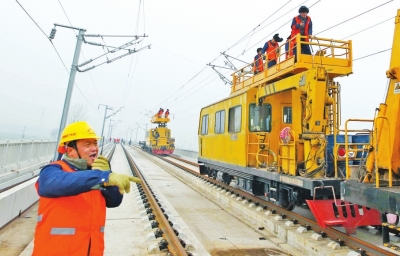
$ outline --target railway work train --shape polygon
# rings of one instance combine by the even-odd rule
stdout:
[[[170,122],[169,116],[156,114],[152,118],[150,121],[154,124],[158,124],[156,128],[152,128],[146,131],[146,136],[145,141],[140,141],[139,144],[142,149],[156,155],[169,155],[173,153],[175,148],[175,139],[171,137],[171,130],[167,127],[167,123]]]
[[[345,122],[344,128],[341,128],[341,104],[340,99],[341,85],[333,79],[352,74],[352,41],[346,41],[315,37],[308,43],[300,34],[294,38],[296,45],[305,44],[311,45],[318,50],[312,55],[302,54],[299,46],[295,50],[297,55],[286,57],[283,44],[276,64],[268,69],[266,63],[263,71],[253,76],[251,64],[234,71],[230,96],[201,109],[198,130],[199,156],[200,172],[228,184],[234,179],[238,187],[290,210],[307,202],[314,214],[319,211],[327,216],[315,216],[320,224],[326,226],[333,225],[356,226],[381,224],[381,213],[400,214],[400,139],[399,134],[400,122],[400,9],[397,14],[390,67],[386,74],[390,81],[385,102],[380,105],[374,118],[370,120],[350,119]],[[347,129],[352,122],[369,122],[370,129],[355,130]],[[351,224],[345,217],[356,219]],[[335,199],[342,197],[345,201]]]

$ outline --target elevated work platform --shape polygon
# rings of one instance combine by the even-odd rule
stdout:
[[[150,119],[151,123],[155,123],[157,124],[170,122],[170,119],[169,118],[162,115],[161,116],[160,118],[158,115],[157,113],[156,115],[152,116],[151,121]]]
[[[232,82],[231,93],[233,93],[263,84],[276,81],[305,71],[317,67],[324,67],[328,72],[329,79],[340,76],[347,75],[352,73],[352,40],[346,41],[315,37],[309,42],[302,41],[305,37],[298,35],[280,46],[277,56],[277,64],[269,68],[267,59],[264,63],[264,70],[254,75],[252,70],[253,68],[253,63],[243,67],[232,74],[233,79]],[[309,45],[311,49],[315,48],[317,49],[312,51],[313,55],[301,54],[301,47],[295,47],[301,43]],[[291,45],[287,52],[285,50],[285,44]],[[264,54],[262,57],[266,57]]]

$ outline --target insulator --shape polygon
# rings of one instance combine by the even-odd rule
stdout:
[[[55,35],[57,30],[56,30],[54,27],[51,31],[49,38],[52,39],[54,39]]]

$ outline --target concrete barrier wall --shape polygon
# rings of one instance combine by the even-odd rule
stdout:
[[[183,156],[195,159],[199,158],[198,157],[198,152],[196,151],[187,150],[183,149],[177,149],[177,147],[174,151],[174,154]]]
[[[30,180],[5,191],[0,194],[0,229],[9,222],[16,217],[22,212],[35,203],[39,198],[34,185],[38,178],[35,178]]]

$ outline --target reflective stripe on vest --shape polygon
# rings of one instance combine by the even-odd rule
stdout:
[[[37,222],[38,222],[42,221],[43,217],[43,215],[38,215],[37,218]]]
[[[51,228],[50,233],[52,235],[75,235],[76,229],[74,228]]]
[[[106,226],[101,226],[100,228],[100,232],[103,233],[104,233],[105,227]]]
[[[311,20],[309,16],[307,16],[306,19],[304,30],[304,35],[302,36],[308,36],[309,24]],[[292,27],[291,39],[292,38],[296,36],[296,35],[300,33],[300,28]],[[300,24],[301,22],[301,20],[298,15],[297,17],[296,15],[295,20],[296,24]],[[308,38],[304,38],[306,39],[304,40],[308,42],[309,40]],[[295,40],[293,40],[294,42],[295,45]]]

